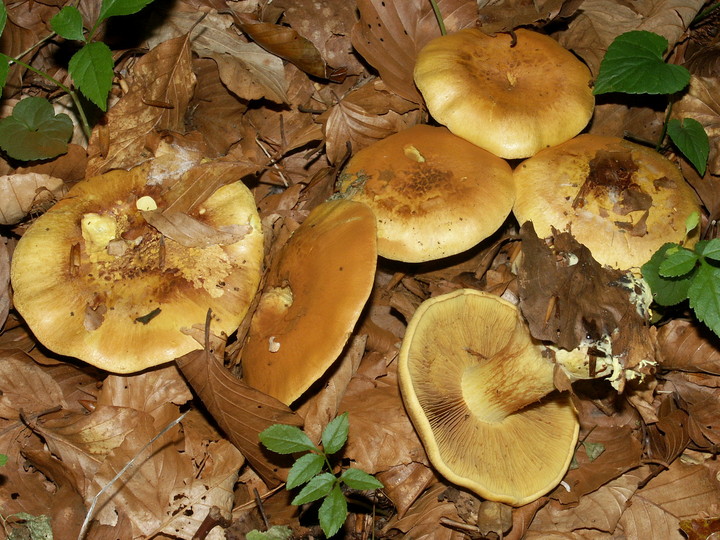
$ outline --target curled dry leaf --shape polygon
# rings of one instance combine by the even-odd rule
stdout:
[[[665,369],[693,372],[701,372],[720,375],[720,339],[705,326],[695,321],[675,319],[662,326],[658,331],[659,353],[662,366]]]
[[[12,225],[18,223],[28,215],[38,215],[42,213],[64,195],[67,190],[64,180],[45,174],[31,173],[7,175],[0,177],[0,225]]]

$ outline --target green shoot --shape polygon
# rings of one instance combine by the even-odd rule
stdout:
[[[290,490],[304,485],[292,501],[292,505],[300,505],[323,499],[318,513],[320,525],[327,538],[337,533],[348,516],[347,501],[341,489],[342,484],[356,490],[370,490],[379,489],[384,486],[372,476],[356,468],[346,469],[338,476],[332,472],[333,468],[328,457],[338,452],[346,443],[349,430],[348,413],[344,413],[328,423],[321,435],[322,447],[315,446],[306,434],[297,427],[279,424],[271,426],[259,434],[260,442],[271,451],[281,454],[307,452],[296,459],[289,472],[286,487]]]

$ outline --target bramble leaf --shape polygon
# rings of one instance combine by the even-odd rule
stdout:
[[[671,119],[667,125],[667,132],[670,138],[677,147],[682,153],[692,164],[701,176],[704,176],[707,166],[710,148],[708,135],[700,122],[691,118],[685,118],[681,121],[677,119]]]
[[[67,152],[67,144],[73,133],[73,125],[69,116],[63,113],[56,115],[51,104],[46,99],[38,97],[31,97],[20,101],[14,108],[11,116],[0,120],[0,146],[11,157],[24,161],[52,158],[63,153]]]
[[[292,489],[307,482],[321,471],[325,462],[322,455],[314,453],[308,453],[298,458],[289,471],[286,486],[287,489]]]
[[[104,111],[107,109],[107,101],[109,92],[111,88],[114,75],[113,69],[114,63],[110,48],[104,42],[93,42],[87,44],[74,54],[70,60],[68,70],[79,90],[91,101]]]
[[[340,480],[351,488],[359,490],[369,490],[380,489],[384,487],[382,483],[378,481],[375,477],[359,469],[354,468],[350,468],[341,473]]]
[[[642,276],[651,288],[655,302],[663,306],[671,306],[679,303],[686,299],[692,278],[697,271],[697,268],[683,277],[662,277],[659,272],[660,266],[666,258],[666,252],[670,250],[679,248],[678,244],[672,243],[666,243],[652,256],[650,260],[641,267]]]
[[[260,441],[271,451],[281,454],[289,454],[304,451],[312,451],[317,450],[315,446],[306,434],[296,426],[280,424],[276,424],[267,428],[259,434]]]
[[[324,450],[327,454],[333,454],[340,450],[347,440],[349,428],[348,412],[345,412],[328,423],[322,434],[322,442]]]
[[[292,505],[299,505],[314,501],[326,496],[330,493],[337,482],[336,478],[333,474],[326,472],[312,478],[291,502]]]
[[[64,6],[50,21],[50,25],[53,31],[62,37],[69,40],[74,40],[85,41],[85,37],[83,31],[83,22],[81,13],[75,6]]]
[[[702,260],[700,267],[694,277],[688,292],[688,297],[690,301],[690,306],[699,320],[707,325],[716,335],[720,335],[720,268],[713,266]]]
[[[98,18],[98,23],[103,21],[108,18],[114,16],[118,16],[131,15],[136,13],[152,2],[152,0],[103,0]]]
[[[620,35],[611,43],[601,63],[593,91],[594,95],[612,92],[620,92],[632,94],[670,94],[680,91],[690,83],[690,73],[685,67],[665,63],[663,55],[668,46],[668,41],[660,35],[646,31],[631,31]]]
[[[321,528],[328,538],[336,534],[347,518],[347,502],[339,486],[337,484],[324,500],[319,509],[318,515]]]
[[[667,258],[659,265],[659,275],[663,277],[680,277],[685,275],[694,269],[698,260],[698,256],[695,252],[685,248],[681,248],[671,253],[668,249]]]

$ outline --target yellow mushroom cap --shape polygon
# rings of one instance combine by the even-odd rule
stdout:
[[[377,258],[377,248],[375,220],[371,210],[364,204],[346,200],[332,200],[317,206],[295,231],[281,251],[277,263],[270,269],[259,304],[253,316],[247,341],[242,350],[243,376],[247,384],[268,394],[288,405],[296,400],[325,373],[340,355],[364,307],[373,285]]]
[[[470,289],[462,289],[426,300],[417,310],[409,323],[403,342],[398,363],[400,385],[405,405],[433,466],[450,481],[474,491],[487,499],[518,506],[531,502],[554,488],[562,479],[570,463],[578,437],[579,425],[576,414],[568,395],[553,392],[553,363],[543,356],[515,306],[497,296]]]
[[[618,138],[584,134],[555,147],[544,150],[521,163],[514,171],[517,195],[513,211],[520,224],[531,221],[539,238],[552,236],[552,227],[560,231],[569,230],[578,241],[589,248],[594,258],[602,264],[623,270],[639,268],[666,242],[681,242],[685,237],[685,220],[694,212],[700,212],[700,204],[696,195],[673,163],[652,149]],[[691,246],[697,238],[696,234],[689,239]]]
[[[414,71],[415,81],[433,117],[457,135],[503,158],[526,158],[543,148],[566,141],[579,133],[588,123],[594,108],[590,71],[583,63],[549,36],[524,29],[515,30],[516,44],[508,33],[491,37],[476,29],[465,29],[433,40],[419,51]]]
[[[59,354],[76,357],[99,368],[118,373],[134,372],[172,360],[202,346],[183,330],[205,322],[208,310],[212,310],[211,332],[232,333],[242,320],[258,287],[263,255],[263,234],[253,195],[240,181],[221,187],[189,214],[204,225],[221,230],[241,226],[244,232],[237,242],[189,248],[163,235],[146,222],[136,203],[145,195],[162,202],[161,187],[147,185],[148,165],[128,171],[114,171],[77,183],[65,197],[38,219],[23,235],[13,254],[11,274],[15,306],[42,344]]]
[[[416,125],[377,142],[361,150],[350,159],[340,178],[340,192],[371,207],[377,219],[378,254],[386,258],[408,262],[423,262],[457,254],[474,246],[497,231],[511,211],[514,199],[514,186],[511,167],[502,159],[454,135],[444,127]]]

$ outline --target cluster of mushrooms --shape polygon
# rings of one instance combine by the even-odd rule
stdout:
[[[625,270],[638,269],[663,243],[683,241],[685,220],[700,205],[676,167],[660,155],[623,139],[578,134],[589,123],[594,107],[590,72],[584,64],[549,37],[526,29],[490,37],[473,28],[432,40],[418,55],[414,78],[433,118],[445,127],[417,125],[358,151],[338,178],[338,194],[314,209],[289,239],[263,279],[263,232],[253,195],[241,181],[225,185],[189,213],[195,228],[208,233],[168,238],[152,224],[168,205],[158,172],[148,163],[130,171],[115,171],[79,183],[25,232],[14,253],[11,270],[15,305],[39,340],[48,348],[112,372],[131,373],[171,361],[201,347],[190,329],[203,324],[210,309],[212,333],[229,335],[237,329],[258,297],[241,354],[244,381],[290,406],[338,359],[371,293],[378,256],[413,264],[463,253],[495,233],[513,212],[519,224],[530,221],[541,238],[553,236],[553,229],[570,231],[602,264]],[[462,289],[424,301],[410,320],[399,355],[400,388],[409,414],[436,469],[448,479],[489,499],[520,506],[548,492],[562,480],[573,454],[580,424],[568,394],[555,391],[553,373],[559,363],[572,358],[575,377],[586,357],[571,352],[548,354],[548,347],[532,337],[520,311],[510,301],[478,290]],[[616,168],[596,166],[598,161],[622,164]],[[523,160],[513,169],[507,160]],[[514,460],[504,458],[513,449]]]

